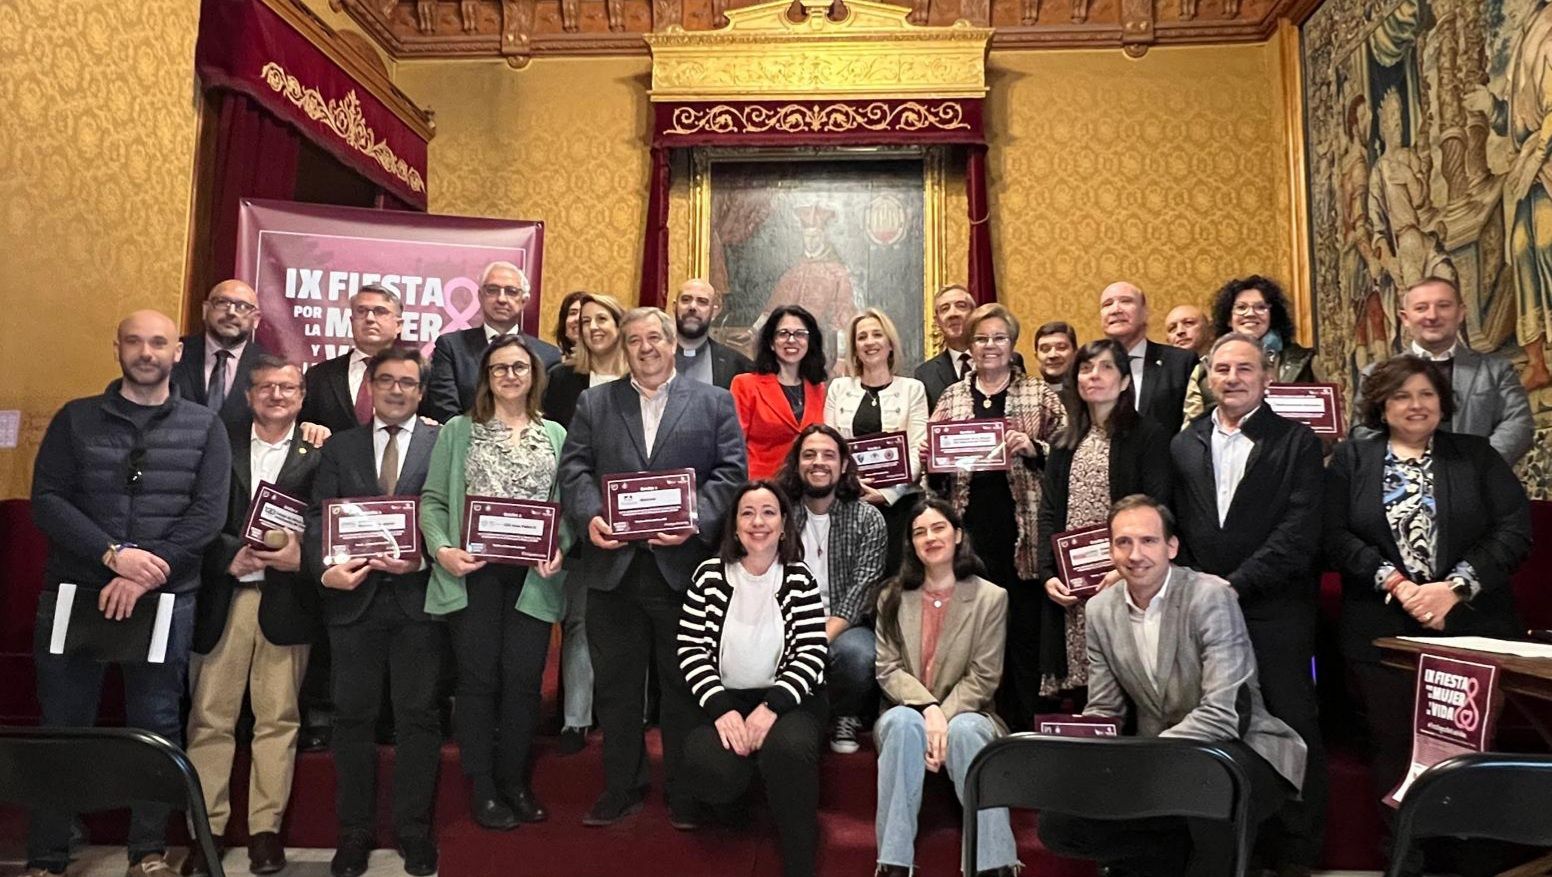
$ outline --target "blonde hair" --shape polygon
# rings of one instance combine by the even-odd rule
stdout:
[[[979,324],[990,319],[1001,319],[1007,324],[1010,340],[1010,348],[1018,343],[1020,332],[1020,324],[1017,318],[1002,304],[993,302],[979,306],[971,313],[967,321],[966,336],[973,336]]]
[[[579,298],[579,319],[582,310],[590,303],[596,304],[609,312],[616,322],[617,333],[616,338],[616,350],[620,347],[623,337],[623,322],[624,308],[615,297],[602,293],[586,293]],[[573,367],[579,374],[587,374],[592,371],[595,364],[595,356],[588,346],[579,326],[579,338],[573,357]]]
[[[890,372],[894,374],[900,342],[896,328],[888,316],[876,307],[867,307],[850,319],[846,341],[848,352],[848,361],[852,369],[852,374],[860,379],[863,373],[863,367],[857,347],[855,335],[860,322],[866,319],[877,320],[890,347],[887,363]]]

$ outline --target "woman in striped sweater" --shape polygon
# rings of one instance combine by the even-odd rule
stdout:
[[[693,796],[711,805],[730,804],[743,795],[757,769],[762,777],[777,828],[785,876],[814,874],[818,835],[817,810],[819,795],[818,762],[827,702],[822,690],[827,644],[821,598],[815,580],[801,561],[802,548],[788,500],[771,482],[746,483],[735,496],[733,525],[725,528],[720,554],[698,566],[685,596],[678,637],[678,657],[688,685],[705,716],[686,738],[683,766]]]

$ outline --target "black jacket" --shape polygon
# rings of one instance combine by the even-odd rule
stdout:
[[[325,501],[336,498],[381,496],[373,443],[373,425],[368,424],[333,435],[324,445],[314,482],[303,549],[305,570],[312,581],[319,581],[325,569],[322,554],[322,508]],[[324,617],[328,626],[347,624],[362,616],[378,587],[388,587],[408,617],[418,620],[429,620],[424,608],[430,568],[400,576],[377,572],[368,575],[357,589],[346,591],[320,587]],[[430,455],[440,428],[420,423],[414,427],[397,482],[395,495],[417,495],[421,492],[429,465]]]
[[[307,371],[304,379],[306,394],[298,422],[321,424],[335,434],[360,426],[355,413],[355,401],[350,391],[348,374],[350,361],[355,349],[350,349],[341,355],[312,366]]]
[[[227,570],[243,544],[242,534],[255,486],[251,484],[251,426],[247,422],[231,429],[232,467],[230,498],[225,527],[205,552],[201,587],[196,605],[193,651],[206,654],[218,644],[226,628],[233,591],[240,586]],[[305,562],[302,570],[293,573],[267,569],[262,584],[258,619],[261,632],[271,644],[283,646],[312,643],[322,633],[317,582],[307,576]],[[322,455],[318,448],[303,442],[299,425],[293,428],[291,445],[274,484],[281,491],[302,500],[311,500],[314,477]]]
[[[170,377],[182,398],[203,405],[207,404],[207,384],[204,374],[204,362],[207,349],[208,336],[204,331],[181,338],[183,352]],[[219,415],[224,424],[229,428],[245,422],[250,414],[246,394],[250,386],[251,369],[258,356],[267,351],[251,336],[240,358],[231,366],[236,369],[231,386],[224,399]]]
[[[32,492],[33,518],[50,543],[45,570],[45,590],[54,590],[63,581],[94,589],[105,585],[115,576],[100,560],[112,542],[130,542],[162,558],[172,568],[163,592],[192,593],[198,588],[202,554],[223,525],[228,497],[231,452],[226,432],[214,411],[181,398],[174,387],[167,401],[151,410],[141,429],[128,414],[134,407],[120,395],[121,380],[114,380],[103,394],[68,402],[52,419],[36,455]]]
[[[735,350],[708,338],[707,344],[712,360],[712,385],[725,389],[729,389],[733,378],[737,375],[754,371],[753,362],[747,357]]]
[[[1142,390],[1139,413],[1154,420],[1172,435],[1180,431],[1184,416],[1184,405],[1187,392],[1198,359],[1192,352],[1148,340],[1145,348]]]
[[[467,412],[472,408],[478,380],[479,365],[488,344],[484,326],[441,335],[435,343],[427,389],[419,413],[444,423],[453,417]],[[560,348],[525,333],[522,337],[527,346],[539,356],[542,368],[548,369],[561,360]]]
[[[1468,603],[1457,605],[1446,617],[1444,635],[1519,636],[1522,632],[1515,609],[1509,577],[1529,553],[1532,537],[1529,500],[1512,470],[1484,437],[1440,431],[1434,434],[1433,449],[1438,551],[1429,581],[1443,581],[1460,561],[1468,561],[1475,571],[1482,590]],[[1382,492],[1388,437],[1383,435],[1343,442],[1335,450],[1325,479],[1324,538],[1328,561],[1342,576],[1344,598],[1341,619],[1342,646],[1349,660],[1378,662],[1380,652],[1371,642],[1381,636],[1432,635],[1376,588],[1376,572],[1383,563],[1405,569],[1385,514]]]
[[[590,387],[590,375],[576,370],[571,364],[558,363],[549,368],[541,406],[545,419],[554,421],[567,428],[576,410],[577,401],[583,391]]]
[[[1308,427],[1280,416],[1265,404],[1241,425],[1253,446],[1223,525],[1219,525],[1211,445],[1212,417],[1201,417],[1170,441],[1174,473],[1171,496],[1181,542],[1180,563],[1227,579],[1240,595],[1240,605],[1248,620],[1275,619],[1284,611],[1313,609],[1318,595],[1321,502],[1323,493],[1322,451],[1319,440]]]

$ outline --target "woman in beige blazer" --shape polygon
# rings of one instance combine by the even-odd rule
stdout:
[[[914,843],[925,772],[946,768],[960,797],[970,763],[985,745],[1008,731],[991,709],[1002,671],[1007,611],[1007,592],[977,575],[980,566],[960,518],[950,503],[930,497],[917,506],[908,523],[911,550],[906,552],[899,574],[886,583],[879,599],[877,622],[877,676],[885,698],[892,704],[879,718],[874,735],[878,753],[877,873],[889,877],[908,877],[914,865]],[[979,814],[978,877],[1011,877],[1019,865],[1007,809],[987,809]]]

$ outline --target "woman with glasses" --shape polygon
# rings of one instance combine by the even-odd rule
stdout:
[[[560,362],[550,368],[541,408],[548,418],[567,427],[575,411],[577,400],[584,390],[616,379],[625,374],[628,369],[619,329],[619,321],[624,312],[622,305],[612,296],[601,293],[583,293],[577,298],[578,315],[577,324],[578,340],[570,362]]]
[[[746,441],[750,480],[770,479],[776,474],[797,434],[810,423],[824,423],[826,396],[826,374],[822,335],[813,314],[800,306],[786,305],[774,309],[760,328],[753,372],[734,376],[730,388]]]
[[[1259,275],[1252,275],[1246,278],[1229,280],[1215,295],[1211,307],[1215,335],[1220,337],[1231,332],[1243,333],[1258,340],[1273,362],[1273,381],[1277,383],[1315,382],[1314,350],[1299,345],[1294,339],[1295,331],[1285,293],[1273,279]],[[1217,405],[1208,387],[1207,362],[1205,356],[1194,371],[1187,390],[1183,423],[1187,425]]]
[[[577,289],[569,293],[563,298],[558,309],[554,335],[561,353],[561,363],[571,364],[580,338],[579,322],[581,299],[589,293]]]
[[[945,391],[931,417],[932,423],[1003,418],[1006,422],[1004,445],[1010,463],[1006,470],[962,471],[929,475],[929,485],[952,504],[977,546],[989,580],[1009,591],[1006,661],[998,697],[1003,716],[1013,726],[1027,729],[1039,702],[1039,642],[1044,595],[1038,583],[1038,545],[1051,534],[1041,531],[1037,519],[1042,490],[1041,480],[1049,445],[1067,424],[1059,394],[1045,381],[1027,376],[1011,360],[1019,334],[1019,321],[1003,305],[992,303],[975,308],[967,322],[973,371]]]
[[[560,620],[565,603],[562,555],[571,538],[564,525],[558,535],[559,547],[552,557],[532,568],[477,560],[463,543],[465,499],[471,496],[557,502],[556,470],[566,430],[540,415],[539,401],[545,384],[540,359],[519,336],[507,335],[493,341],[483,355],[473,409],[444,424],[434,448],[421,498],[421,528],[428,552],[435,558],[426,599],[425,612],[449,619],[457,670],[455,729],[464,773],[472,782],[471,811],[476,822],[487,829],[504,830],[545,819],[548,814],[532,794],[529,777],[529,753],[540,711],[542,675],[549,645],[551,625]]]

